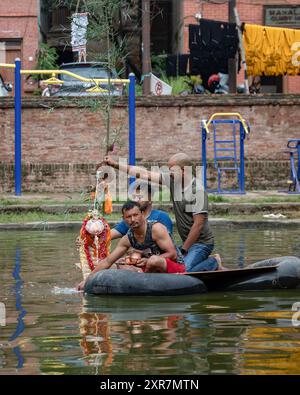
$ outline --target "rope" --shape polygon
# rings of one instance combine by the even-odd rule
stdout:
[[[97,208],[97,198],[98,192],[99,182],[100,176],[100,172],[97,171],[96,174],[96,187],[94,200],[93,205],[95,211]]]
[[[80,0],[77,1],[76,11],[74,12],[78,13],[79,8]]]

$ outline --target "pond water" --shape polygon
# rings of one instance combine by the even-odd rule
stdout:
[[[77,231],[35,231],[0,231],[0,319],[0,374],[170,374],[300,374],[300,328],[292,325],[292,305],[300,300],[300,290],[292,290],[257,292],[213,293],[201,295],[173,297],[86,297],[74,291],[74,287],[81,279],[81,274],[74,265],[78,258],[74,243]],[[218,226],[214,228],[217,243],[216,249],[222,256],[226,266],[239,267],[267,257],[286,255],[300,255],[300,232],[296,229],[285,229],[233,228]]]

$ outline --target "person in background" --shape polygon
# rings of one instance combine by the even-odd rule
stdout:
[[[173,231],[173,226],[172,221],[167,213],[163,211],[154,209],[153,210],[152,199],[155,192],[153,186],[149,183],[145,181],[139,180],[131,185],[129,192],[132,201],[138,202],[141,208],[144,213],[146,219],[150,222],[158,222],[164,225],[167,229],[169,234],[172,235]],[[129,231],[129,227],[123,218],[111,231],[111,239],[117,239],[123,237]]]

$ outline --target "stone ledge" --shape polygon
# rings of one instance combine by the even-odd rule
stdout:
[[[264,106],[268,105],[277,106],[281,106],[300,105],[300,94],[276,94],[242,95],[227,94],[229,95],[213,95],[161,96],[136,96],[136,107],[181,107],[234,106]],[[28,97],[24,96],[22,100],[22,108],[36,108],[48,110],[58,108],[79,108],[92,107],[91,101],[92,97],[88,98],[59,98],[55,97],[49,98],[43,97]],[[10,97],[2,97],[0,100],[0,109],[10,108],[14,108],[14,99]],[[115,97],[113,107],[128,107],[128,96],[125,97]],[[98,98],[99,102],[106,100]],[[94,98],[92,103],[95,103]]]

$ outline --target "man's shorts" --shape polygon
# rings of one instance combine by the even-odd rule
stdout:
[[[186,272],[186,269],[184,264],[180,264],[168,258],[165,258],[167,266],[167,273],[182,273]]]

